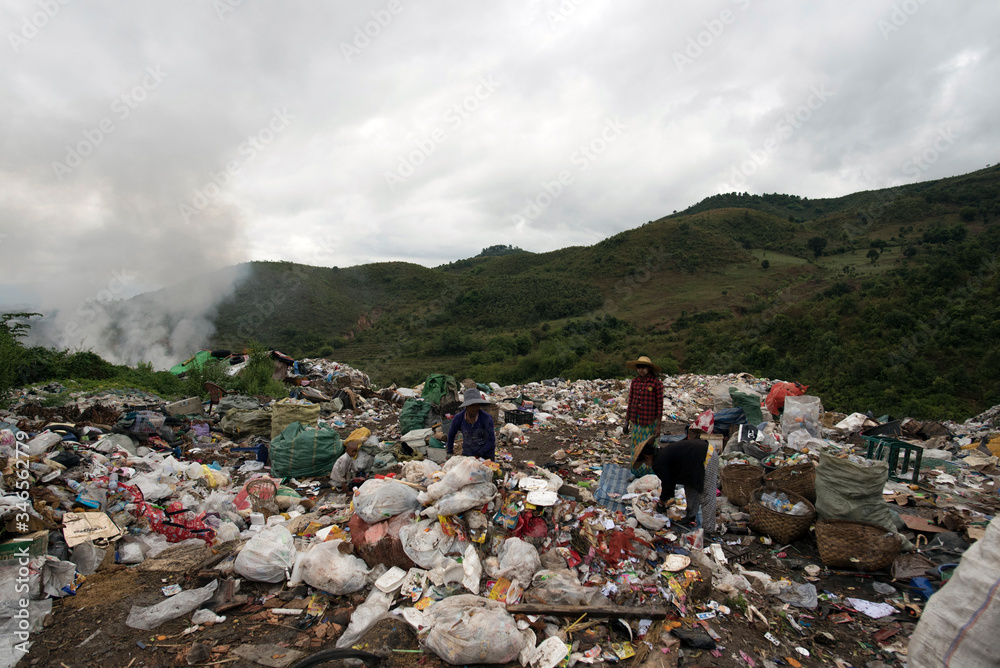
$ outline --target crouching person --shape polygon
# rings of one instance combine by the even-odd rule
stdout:
[[[678,522],[686,527],[697,521],[697,512],[701,511],[700,527],[707,533],[714,533],[716,529],[716,517],[717,507],[716,492],[718,480],[718,454],[709,442],[698,437],[701,432],[690,428],[686,439],[657,448],[652,437],[636,450],[632,466],[633,470],[640,464],[647,464],[661,481],[661,505],[671,498],[677,484],[684,487],[687,506],[687,516]]]

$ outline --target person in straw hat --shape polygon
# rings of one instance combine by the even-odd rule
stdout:
[[[639,359],[626,362],[627,367],[636,370],[637,375],[631,382],[623,434],[630,437],[631,453],[634,462],[640,445],[653,436],[657,441],[661,434],[664,387],[658,376],[662,370],[660,366],[656,365],[646,356],[640,356]],[[638,468],[633,464],[632,471],[634,475],[639,476],[651,474],[652,470],[644,464],[640,464]]]
[[[707,410],[708,418],[704,414],[694,423],[687,428],[687,438],[658,448],[653,437],[640,445],[632,460],[632,468],[641,465],[650,467],[661,481],[661,507],[673,496],[676,485],[684,485],[687,508],[687,516],[678,522],[684,528],[695,522],[707,533],[714,533],[716,529],[717,500],[716,491],[718,486],[719,454],[709,441],[699,438],[701,434],[711,430],[711,412]]]
[[[484,399],[478,388],[465,389],[459,412],[455,414],[447,436],[446,449],[447,456],[453,456],[454,442],[459,430],[462,434],[462,455],[467,456],[473,456],[493,460],[495,456],[496,439],[494,422],[492,417],[479,407],[492,403]]]

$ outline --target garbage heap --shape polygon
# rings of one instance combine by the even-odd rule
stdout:
[[[168,575],[169,585],[135,602],[124,623],[139,639],[170,624],[192,638],[182,648],[189,665],[228,654],[267,665],[269,644],[222,644],[211,635],[234,624],[262,623],[294,632],[269,659],[285,666],[323,647],[429,652],[449,664],[510,663],[550,668],[561,664],[701,660],[726,665],[903,663],[907,639],[937,586],[972,569],[954,568],[971,544],[993,539],[996,498],[997,408],[960,425],[829,413],[801,388],[747,376],[679,376],[666,379],[665,414],[680,425],[712,409],[717,433],[706,436],[722,451],[718,535],[676,523],[687,511],[682,488],[663,491],[656,476],[632,477],[619,425],[628,393],[624,381],[547,381],[517,386],[479,386],[495,402],[501,446],[495,463],[457,455],[444,461],[435,447],[455,407],[443,392],[417,424],[403,414],[408,401],[422,401],[425,387],[372,390],[364,373],[323,360],[304,360],[290,377],[293,397],[263,404],[254,397],[224,396],[217,406],[190,400],[168,403],[142,393],[109,392],[79,397],[57,409],[44,409],[31,400],[65,388],[37,388],[0,419],[6,531],[28,535],[3,544],[1,620],[11,640],[0,656],[10,666],[25,653],[16,641],[41,631],[54,603],[118,568]],[[354,489],[328,477],[348,444],[356,445]],[[544,441],[552,446],[538,462],[522,460],[517,451]],[[15,594],[25,571],[29,592],[23,628]],[[780,417],[769,414],[775,388],[783,392]],[[935,615],[958,619],[951,607]]]

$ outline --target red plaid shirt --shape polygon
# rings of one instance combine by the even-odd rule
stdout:
[[[629,393],[626,418],[632,423],[645,426],[654,423],[662,418],[664,388],[662,382],[654,376],[635,377],[631,382]]]

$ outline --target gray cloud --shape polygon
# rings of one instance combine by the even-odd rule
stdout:
[[[1000,8],[989,3],[880,0],[649,2],[610,5],[589,0],[535,0],[474,7],[442,2],[278,3],[163,1],[142,3],[68,2],[28,39],[24,31],[44,2],[11,0],[0,6],[5,45],[0,48],[0,177],[1,303],[35,301],[71,313],[106,289],[116,270],[136,278],[114,297],[126,297],[249,259],[283,259],[341,266],[396,258],[431,265],[468,256],[493,243],[512,243],[537,251],[590,243],[733,187],[733,169],[766,153],[738,189],[822,197],[972,171],[995,161],[998,60],[994,34]],[[917,177],[903,165],[949,126],[960,137]],[[106,119],[113,127],[75,169],[57,175],[53,162],[67,163],[67,147],[85,145]],[[817,85],[831,92],[796,127],[779,125],[810,100]],[[276,109],[290,117],[285,127],[263,142]],[[609,120],[624,127],[613,140],[599,141]],[[206,206],[186,217],[180,206],[197,204],[201,192]],[[401,160],[413,170],[394,184],[387,173],[401,174]],[[572,178],[553,197],[561,172]],[[250,136],[258,136],[259,149],[247,150]],[[148,68],[164,73],[155,83]]]

